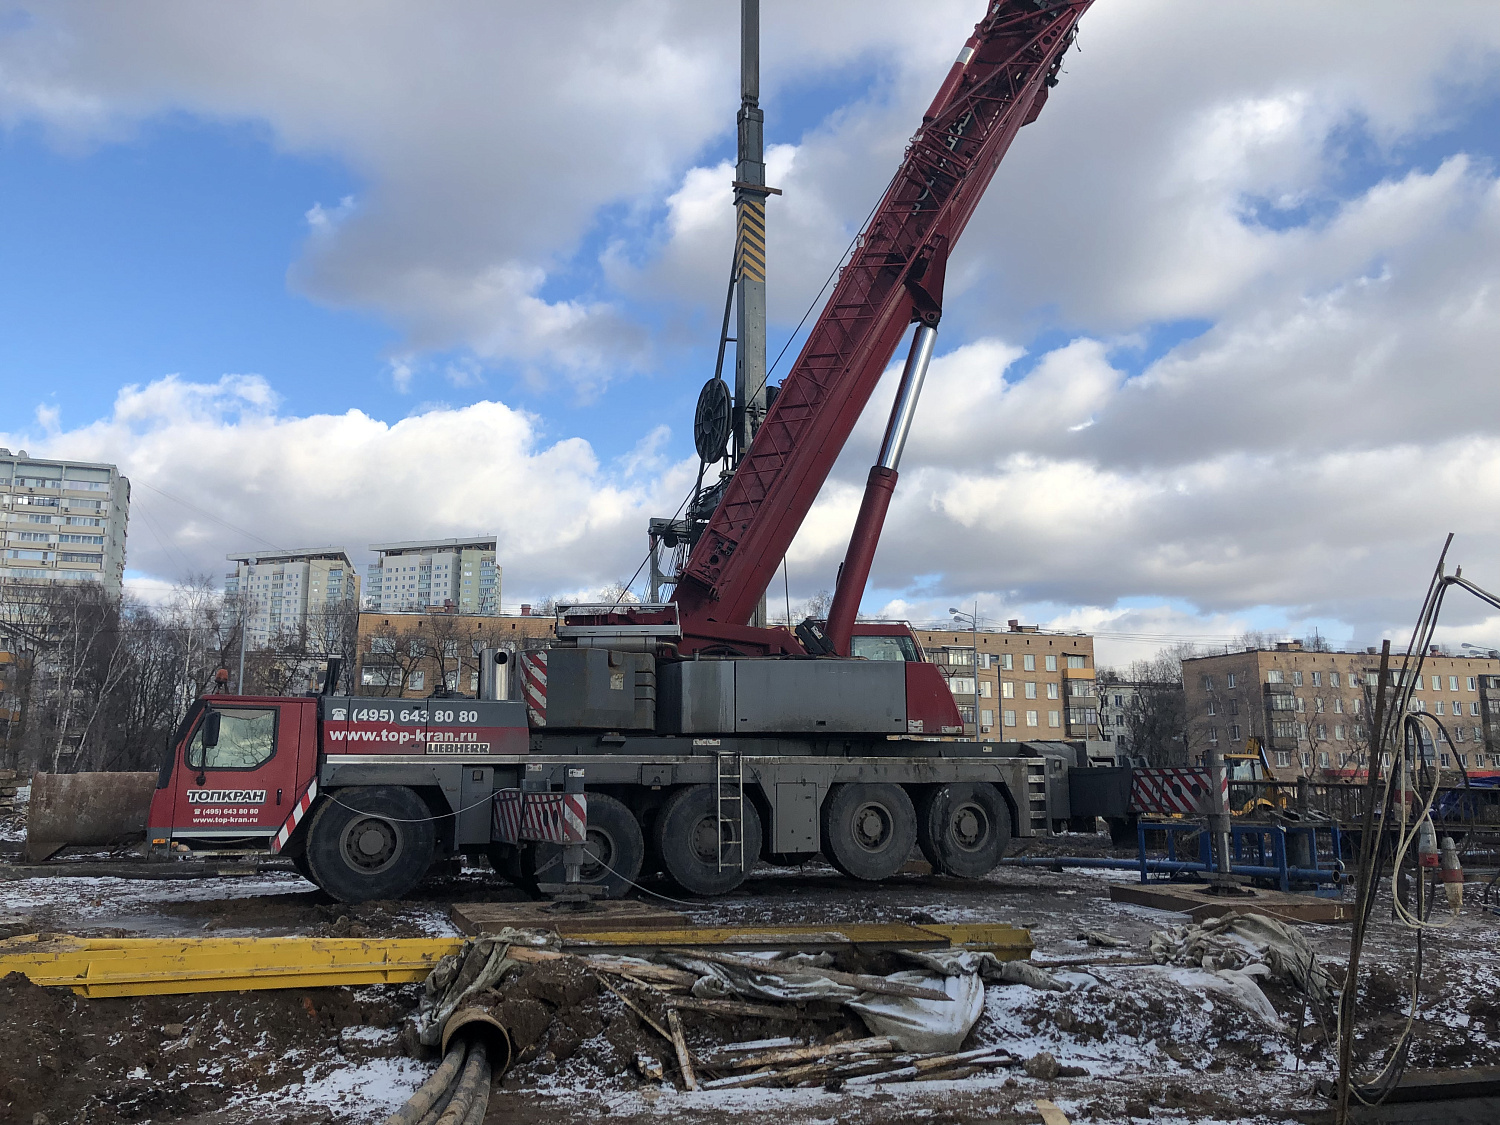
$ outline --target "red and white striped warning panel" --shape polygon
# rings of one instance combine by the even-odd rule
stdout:
[[[527,707],[528,717],[533,728],[546,726],[547,700],[547,651],[523,653],[520,658],[520,666],[523,698]]]
[[[1211,786],[1208,767],[1147,767],[1135,769],[1132,773],[1131,808],[1138,813],[1166,815],[1206,815],[1210,810],[1208,798]],[[1224,788],[1226,800],[1228,789],[1226,773]]]
[[[561,844],[585,842],[586,838],[587,816],[587,796],[582,793],[525,793],[518,789],[503,789],[495,795],[493,818],[493,832],[496,839],[512,845],[521,841],[537,841]]]
[[[271,842],[270,853],[278,855],[309,810],[317,794],[317,779],[313,778],[309,784],[308,788],[294,805],[291,812]]]

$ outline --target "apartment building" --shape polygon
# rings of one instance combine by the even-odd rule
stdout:
[[[414,698],[430,697],[437,690],[473,696],[479,688],[479,657],[486,647],[515,653],[548,645],[555,635],[555,619],[550,616],[465,615],[445,611],[419,614],[362,612],[359,616],[357,647],[356,691],[363,695]]]
[[[1001,741],[1095,740],[1101,737],[1095,683],[1095,663],[1092,637],[1080,634],[1050,633],[1012,619],[1006,630],[920,629],[914,630],[928,657],[940,666],[964,718],[967,737],[989,736]]]
[[[30,458],[24,450],[16,454],[0,447],[0,535],[4,535],[0,559],[0,582],[99,583],[110,597],[119,597],[122,589],[131,483],[112,464]]]
[[[1183,660],[1183,674],[1191,754],[1197,757],[1215,745],[1227,750],[1242,747],[1249,737],[1262,739],[1274,773],[1285,778],[1361,769],[1369,746],[1371,714],[1377,691],[1379,652],[1373,647],[1360,652],[1313,652],[1294,641],[1268,648]],[[1411,710],[1431,714],[1443,725],[1437,739],[1438,766],[1488,770],[1500,768],[1500,659],[1432,654],[1425,658],[1420,679],[1412,682]]]
[[[371,544],[370,549],[378,554],[377,560],[367,568],[364,592],[364,609],[378,613],[421,613],[434,606],[462,615],[497,615],[500,610],[501,570],[496,561],[497,537],[485,537]]]
[[[232,554],[226,558],[237,565],[225,578],[225,597],[233,606],[243,603],[247,644],[261,649],[278,637],[302,635],[304,629],[314,649],[323,640],[327,651],[336,652],[348,614],[359,610],[360,580],[345,550],[325,547],[276,552]]]

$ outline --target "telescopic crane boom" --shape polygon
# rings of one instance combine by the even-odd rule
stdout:
[[[941,315],[947,259],[1020,127],[1038,117],[1089,0],[994,0],[960,52],[910,143],[901,167],[881,201],[702,535],[694,546],[675,586],[685,652],[713,649],[751,655],[804,651],[785,629],[759,629],[746,625],[800,527],[909,324],[918,326],[879,460],[872,470],[830,612],[827,641],[834,652],[847,656],[851,630],[898,473],[898,463]]]

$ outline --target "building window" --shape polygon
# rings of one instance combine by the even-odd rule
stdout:
[[[1432,690],[1437,691],[1441,690],[1441,675],[1431,675],[1431,684]]]
[[[1210,699],[1206,705],[1206,714],[1212,716],[1217,714],[1217,708],[1215,700]]]
[[[1328,768],[1330,764],[1329,754],[1326,752],[1318,752],[1318,763],[1321,768]]]
[[[1333,707],[1334,713],[1342,714],[1344,710],[1343,705],[1343,701],[1336,697],[1333,702]]]
[[[1207,740],[1212,744],[1217,744],[1219,741],[1219,734],[1217,726],[1209,726],[1207,729]]]
[[[1116,707],[1124,707],[1123,697],[1122,695],[1116,694],[1113,698],[1113,705]]]
[[[412,690],[422,690],[425,686],[425,672],[422,670],[415,670],[410,675],[407,687]]]
[[[1233,741],[1238,741],[1242,737],[1241,728],[1238,724],[1230,724],[1228,728],[1229,738]]]
[[[1204,691],[1214,691],[1213,679],[1212,676],[1205,675],[1201,677],[1201,686]]]
[[[1004,653],[1000,655],[1000,667],[1004,670],[1013,670],[1013,655],[1009,653]]]
[[[1322,674],[1318,671],[1313,671],[1311,674],[1311,686],[1321,686],[1322,682]]]
[[[1335,724],[1334,729],[1334,736],[1336,741],[1345,741],[1345,727],[1341,724]]]
[[[1318,740],[1326,741],[1327,737],[1327,729],[1325,724],[1317,724],[1315,728],[1316,736]]]
[[[1472,692],[1476,690],[1476,677],[1471,676],[1466,679],[1466,690]]]
[[[984,680],[979,685],[979,695],[983,698],[992,698],[993,692],[993,681]]]
[[[1358,698],[1356,698],[1351,701],[1350,713],[1357,715],[1361,714],[1362,701]]]
[[[980,668],[987,670],[991,668],[992,662],[992,654],[988,653],[982,653],[980,656]]]
[[[1324,713],[1325,707],[1323,697],[1315,697],[1314,701],[1316,713]]]
[[[1295,696],[1295,711],[1300,713],[1305,711],[1305,706],[1303,698],[1299,696]]]
[[[974,721],[974,708],[971,706],[959,706],[958,708],[962,721],[966,724],[972,724]]]
[[[980,711],[981,721],[981,725],[987,728],[994,726],[994,711],[985,709]]]
[[[1049,726],[1055,728],[1060,727],[1061,723],[1061,715],[1059,711],[1054,710],[1048,712],[1049,718]]]
[[[1451,760],[1450,756],[1446,751],[1440,755],[1441,766],[1445,768],[1451,766]]]
[[[1282,671],[1278,669],[1272,669],[1267,671],[1266,676],[1266,682],[1269,684],[1280,684],[1284,683],[1284,679]]]
[[[1304,769],[1310,768],[1311,764],[1311,755],[1308,753],[1302,753],[1300,757],[1301,764]]]
[[[376,637],[371,640],[370,652],[374,654],[395,654],[396,647],[394,638],[382,637]]]
[[[1308,741],[1308,728],[1306,723],[1296,723],[1297,735],[1298,741]]]
[[[1297,669],[1292,672],[1292,682],[1293,686],[1303,686],[1303,673]]]
[[[1045,666],[1047,671],[1058,671],[1058,664],[1056,655],[1050,654],[1045,657]]]
[[[1434,704],[1434,709],[1433,713],[1437,715],[1445,715],[1445,702],[1439,698]]]
[[[1409,709],[1412,712],[1425,712],[1425,701],[1421,699],[1415,698],[1410,700]]]
[[[1068,708],[1067,722],[1071,726],[1088,725],[1095,725],[1099,716],[1095,708]]]
[[[408,649],[410,656],[419,658],[426,655],[426,646],[424,641],[414,639],[409,642]]]
[[[1274,711],[1292,711],[1297,709],[1296,701],[1292,695],[1285,693],[1274,693],[1269,696],[1269,708]]]
[[[1471,701],[1469,707],[1469,712],[1471,716],[1478,716],[1480,713],[1480,707],[1478,701]],[[1492,712],[1500,711],[1499,701],[1492,700],[1488,703]]]
[[[1367,686],[1374,687],[1378,686],[1378,673],[1373,671],[1367,671],[1365,674],[1365,682]]]
[[[1014,698],[1014,681],[1004,680],[1001,683],[1001,694],[1002,698]]]
[[[1294,739],[1297,737],[1296,723],[1289,721],[1272,721],[1272,726],[1273,738]]]
[[[1016,725],[1016,712],[1013,710],[1002,710],[1002,717],[1004,726],[1013,727]]]
[[[1049,682],[1047,685],[1047,698],[1052,699],[1060,699],[1060,685],[1056,682]]]
[[[1023,657],[1023,670],[1032,671],[1036,670],[1035,658],[1034,654],[1025,654]]]
[[[1086,667],[1086,658],[1081,655],[1067,655],[1067,667],[1070,669],[1082,669]]]
[[[1456,725],[1453,733],[1454,741],[1458,743],[1462,743],[1466,741],[1466,732],[1464,727]]]
[[[1231,716],[1237,716],[1239,713],[1239,700],[1232,698],[1228,700],[1228,709],[1227,713]]]
[[[1284,768],[1291,766],[1291,757],[1289,752],[1285,751],[1276,751],[1276,766]]]
[[[1024,685],[1024,696],[1028,699],[1037,699],[1036,683],[1028,680]]]
[[[1449,681],[1449,691],[1458,691],[1458,678],[1455,674],[1448,677]]]
[[[1336,688],[1340,687],[1340,672],[1334,671],[1329,673],[1329,686]]]
[[[456,640],[445,640],[442,645],[442,657],[449,659],[454,659],[458,657],[459,651],[459,642]]]
[[[1038,712],[1033,710],[1025,712],[1025,722],[1028,727],[1035,727],[1039,725],[1038,720]]]
[[[1109,711],[1104,711],[1100,713],[1101,725],[1106,726],[1112,725],[1111,724]]]

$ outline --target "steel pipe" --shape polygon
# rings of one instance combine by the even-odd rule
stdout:
[[[914,418],[916,407],[935,346],[937,331],[934,326],[918,324],[898,387],[877,463],[881,467],[897,471]]]
[[[1142,860],[1114,859],[1103,859],[1087,857],[1013,857],[999,860],[1001,866],[1094,868],[1141,871]],[[1146,859],[1144,863],[1146,871],[1164,873],[1208,872],[1212,870],[1210,865],[1194,861],[1158,859]],[[1332,870],[1288,867],[1285,873],[1290,880],[1301,882],[1338,882],[1342,873]],[[1279,879],[1283,873],[1280,867],[1252,865],[1236,863],[1233,868],[1235,872],[1256,877]]]

